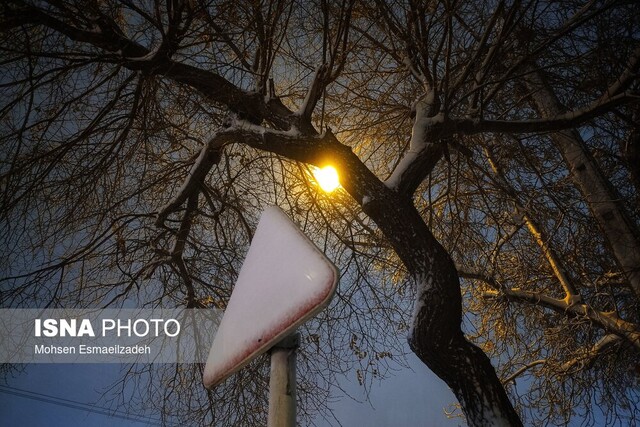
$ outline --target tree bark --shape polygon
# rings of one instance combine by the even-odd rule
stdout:
[[[417,283],[413,322],[408,341],[412,350],[435,374],[446,382],[457,397],[470,426],[517,426],[521,423],[489,359],[481,350],[466,339],[461,330],[462,313],[459,277],[449,254],[436,240],[411,203],[387,195],[384,199],[377,198],[378,202],[365,207],[365,211],[378,225],[389,240]]]

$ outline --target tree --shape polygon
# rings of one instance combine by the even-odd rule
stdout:
[[[261,206],[274,202],[285,208],[325,249],[344,272],[339,295],[324,316],[309,325],[302,358],[308,373],[302,380],[303,409],[310,417],[340,370],[355,369],[360,381],[378,374],[398,348],[397,335],[407,332],[411,350],[454,391],[469,425],[512,425],[566,422],[577,414],[590,421],[595,400],[609,419],[624,423],[638,419],[640,233],[638,229],[636,166],[630,162],[637,144],[638,71],[640,67],[637,7],[626,1],[555,2],[380,1],[175,1],[140,3],[125,1],[57,2],[8,1],[3,4],[2,213],[4,252],[3,306],[120,304],[127,299],[154,306],[224,307]],[[256,363],[257,376],[233,379],[220,390],[186,399],[163,396],[163,410],[169,414],[179,405],[189,406],[195,424],[223,418],[244,425],[261,424],[264,414],[259,398],[242,400],[265,383],[264,367]],[[330,196],[317,193],[308,168],[329,163],[339,170],[343,191]],[[170,386],[179,388],[198,372],[177,366]],[[413,300],[413,319],[408,318],[408,299]]]

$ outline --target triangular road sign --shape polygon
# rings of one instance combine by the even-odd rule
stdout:
[[[338,272],[334,266],[278,207],[269,207],[263,212],[251,245],[217,332],[206,363],[203,380],[206,388],[212,388],[243,367],[254,358],[263,353],[305,321],[312,317],[326,306],[335,292],[338,276]]]

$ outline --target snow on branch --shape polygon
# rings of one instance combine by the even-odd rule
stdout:
[[[485,146],[484,152],[495,179],[505,193],[510,197],[515,209],[515,212],[521,216],[528,230],[541,250],[559,282],[566,294],[566,299],[576,303],[581,302],[581,298],[577,290],[573,285],[573,281],[568,272],[561,258],[557,254],[548,237],[546,232],[527,207],[528,204],[522,200],[519,193],[507,180],[501,166],[500,166],[491,146]]]
[[[122,55],[124,60],[128,62],[153,62],[156,58],[161,50],[162,44],[157,44],[150,50],[145,54],[141,56],[125,56],[123,51],[117,51]]]
[[[636,347],[640,349],[640,328],[635,324],[624,320],[618,317],[613,313],[608,313],[597,310],[589,305],[582,303],[575,303],[567,298],[563,299],[558,299],[539,293],[515,288],[511,289],[492,290],[484,292],[484,296],[488,298],[505,298],[512,301],[540,306],[570,317],[585,319],[611,333],[624,338]]]
[[[326,82],[325,84],[328,68],[326,63],[317,67],[313,75],[312,81],[305,98],[297,113],[304,121],[309,121],[317,103],[321,98],[325,88]]]
[[[633,52],[625,69],[615,82],[612,83],[601,97],[600,100],[601,102],[615,95],[617,95],[627,90],[633,81],[638,78],[638,74],[640,67],[640,47],[638,47]]]
[[[401,59],[402,63],[405,67],[423,86],[427,92],[431,85],[428,79],[418,68],[408,54],[404,54]]]
[[[581,354],[578,355],[572,359],[564,363],[561,367],[563,371],[568,372],[574,369],[579,370],[590,367],[594,363],[596,358],[610,348],[621,341],[622,338],[614,334],[608,334],[603,337],[590,348],[588,349],[584,349]]]
[[[322,155],[328,155],[330,151],[334,149],[351,151],[349,147],[339,143],[329,129],[321,134],[304,132],[297,127],[295,123],[291,124],[288,130],[280,130],[255,124],[248,120],[232,114],[226,123],[226,127],[218,131],[210,143],[209,149],[204,148],[200,156],[193,166],[189,176],[176,196],[167,206],[179,206],[187,199],[189,188],[194,186],[199,178],[203,179],[202,173],[206,174],[210,167],[206,159],[207,154],[212,150],[214,154],[225,145],[231,143],[241,143],[265,151],[281,155],[289,159],[314,164],[320,161]]]
[[[640,328],[636,324],[624,320],[612,313],[596,310],[591,306],[568,296],[563,299],[554,298],[539,292],[533,292],[515,288],[507,288],[498,283],[495,278],[481,272],[469,271],[457,265],[458,275],[463,278],[482,281],[492,289],[483,292],[483,297],[491,299],[504,299],[518,303],[531,304],[549,309],[557,313],[566,315],[567,317],[584,319],[612,334],[622,337],[640,350]]]
[[[536,366],[545,364],[548,361],[545,359],[540,359],[535,361],[534,361],[527,364],[517,370],[512,374],[508,377],[501,381],[505,385],[511,382],[515,383],[515,379],[519,376],[521,375],[528,370]]]
[[[385,181],[385,185],[392,190],[399,191],[403,187],[403,181],[413,178],[411,172],[415,169],[414,166],[422,160],[424,153],[436,143],[429,141],[429,131],[437,125],[444,121],[444,116],[441,112],[434,115],[436,100],[435,90],[430,90],[427,94],[416,101],[415,106],[415,110],[416,114],[408,150],[404,155],[389,178]],[[419,172],[423,178],[424,168],[421,167]]]
[[[270,128],[254,124],[246,120],[235,117],[233,120],[230,127],[224,130],[220,135],[229,138],[232,134],[243,135],[248,135],[259,136],[264,140],[268,136],[286,138],[301,138],[303,135],[296,126],[291,126],[289,130],[283,131]]]
[[[202,148],[198,157],[192,166],[188,175],[177,193],[167,204],[160,208],[155,224],[159,227],[163,226],[164,222],[169,215],[177,210],[191,195],[198,191],[206,176],[210,170],[220,159],[220,153],[225,141],[216,134],[210,138],[207,144]]]

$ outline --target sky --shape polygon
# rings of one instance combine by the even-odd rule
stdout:
[[[92,404],[99,400],[102,390],[118,377],[118,364],[34,364],[27,366],[26,370],[9,381],[10,388],[0,387],[0,426],[48,427],[65,426],[110,426],[117,427],[155,425],[128,419],[118,418],[125,413],[118,413],[116,417],[105,415],[104,404],[91,407],[95,412],[88,412],[83,404]],[[367,425],[373,427],[399,426],[410,427],[424,426],[426,419],[432,427],[454,427],[463,424],[460,419],[448,420],[442,410],[456,401],[444,383],[436,377],[414,356],[409,357],[410,368],[397,371],[394,376],[372,386],[369,403],[356,401],[349,398],[342,399],[334,405],[334,416],[345,426]],[[361,388],[345,378],[341,385],[356,398],[362,399]],[[330,426],[328,422],[318,418],[317,423],[319,427]],[[155,420],[159,419],[158,414],[140,414]]]

